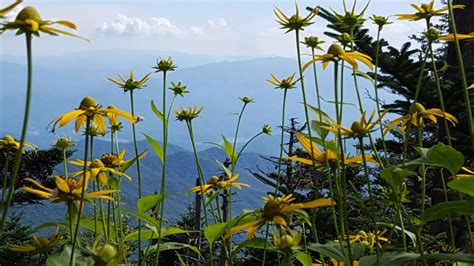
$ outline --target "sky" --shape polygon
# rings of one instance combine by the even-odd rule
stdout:
[[[141,0],[135,1],[116,0],[86,1],[71,0],[65,1],[52,0],[32,1],[25,0],[23,6],[32,5],[36,7],[44,19],[54,20],[63,19],[75,22],[79,28],[77,34],[90,38],[91,44],[71,38],[48,37],[34,40],[35,55],[63,55],[76,52],[110,50],[152,50],[182,52],[192,54],[257,57],[277,56],[294,57],[294,34],[285,34],[276,22],[272,10],[274,6],[279,6],[286,14],[293,14],[295,9],[295,1],[237,0],[203,1],[199,0],[187,1],[182,0],[164,1]],[[407,41],[410,34],[423,31],[423,22],[398,21],[382,31],[382,37],[388,39],[392,45],[398,46]],[[413,9],[409,5],[412,0],[372,0],[365,15],[375,14],[387,16],[399,13],[412,13]],[[11,32],[0,38],[0,55],[24,55],[24,39],[16,37]],[[298,1],[301,12],[305,13],[305,7],[318,5],[333,9],[339,13],[343,11],[342,0]],[[314,35],[327,40],[327,45],[334,42],[323,35],[327,24],[323,19],[318,17],[313,25],[303,32],[303,36]],[[362,10],[367,1],[358,1],[356,10]],[[366,26],[375,34],[376,26],[367,21]],[[16,13],[13,12],[9,19],[13,19]],[[352,0],[347,0],[348,5],[352,4]],[[3,6],[9,1],[2,1]]]

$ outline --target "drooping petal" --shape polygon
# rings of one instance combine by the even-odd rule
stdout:
[[[28,181],[32,183],[42,189],[48,192],[54,192],[54,189],[51,189],[44,186],[35,180],[31,178],[26,178],[23,180]]]
[[[58,188],[60,190],[65,193],[69,193],[70,191],[70,189],[66,181],[60,177],[59,176],[55,176],[54,178],[56,185]]]

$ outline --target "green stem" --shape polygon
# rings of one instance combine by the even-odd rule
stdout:
[[[304,83],[304,79],[302,67],[302,63],[300,47],[300,41],[299,30],[295,30],[296,36],[296,44],[298,63],[299,76],[301,88],[304,107],[305,116],[308,132],[308,136],[312,144],[312,137],[311,120],[309,119],[309,115],[306,96],[305,88]],[[317,172],[316,165],[314,160],[315,156],[312,148],[310,156],[311,155],[313,167],[313,175],[317,177]],[[312,181],[314,181],[314,186],[315,192],[316,194],[317,182],[316,178]],[[316,224],[312,224],[312,232],[315,233],[317,232],[315,225]],[[317,238],[317,236],[313,237]]]
[[[426,199],[426,172],[425,165],[423,164],[421,165],[422,183],[422,190],[421,201],[422,199],[421,208],[421,216],[423,216],[425,209]],[[417,126],[418,136],[418,143],[420,148],[423,148],[423,136],[422,121],[420,121],[418,127]]]
[[[359,108],[361,115],[364,111],[363,104],[361,99],[359,87],[357,77],[356,71],[353,67],[353,77]],[[371,147],[374,153],[374,155],[379,163],[381,168],[384,169],[384,165],[382,160],[381,159],[377,149],[373,140],[371,132],[368,132],[368,135]],[[353,29],[352,28],[350,33],[351,37],[351,51],[355,51],[353,38],[354,39]],[[341,124],[341,121],[338,121],[338,124]],[[343,88],[341,86],[341,92]],[[341,103],[342,105],[342,101],[341,99]],[[342,115],[341,118],[342,120]]]
[[[3,171],[3,175],[2,194],[2,198],[1,205],[0,205],[2,208],[6,208],[5,199],[5,195],[7,184],[8,175],[9,161],[9,156],[10,152],[7,150],[5,153],[5,159]]]
[[[141,175],[140,166],[140,161],[139,159],[135,160],[135,162],[137,167],[137,171],[138,193],[138,199],[142,199]],[[141,243],[141,219],[138,219],[138,265],[142,265]],[[139,154],[136,136],[136,128],[135,123],[132,123],[133,141],[134,145],[135,157],[138,158]],[[133,90],[130,90],[130,96],[131,112],[133,117],[135,117],[134,102],[134,97]]]
[[[378,67],[379,61],[380,39],[380,35],[382,28],[380,27],[379,26],[377,34],[376,49],[375,53],[374,80],[374,89],[376,100],[376,108],[378,116],[379,118],[381,114],[380,107],[380,100],[378,92]],[[383,124],[382,120],[380,120],[379,123],[380,132],[381,136],[384,155],[385,159],[385,162],[388,166],[389,162],[388,155],[385,139]]]
[[[195,143],[193,129],[191,120],[190,122],[186,121],[193,149],[194,156],[198,174],[198,176],[202,185],[206,184],[204,180],[204,178],[200,162],[198,155],[198,152]],[[205,220],[205,224],[206,228],[208,226],[208,222],[207,209],[205,202],[205,198],[203,196],[202,200],[204,212]],[[216,220],[215,218],[214,216],[214,220]],[[201,194],[204,195],[204,193]]]
[[[341,228],[342,237],[346,236],[346,240],[349,247],[350,247],[350,241],[348,233],[347,235],[348,227],[346,217],[346,204],[345,189],[340,185],[345,185],[345,173],[344,152],[341,135],[340,128],[338,134],[336,135],[338,140],[339,149],[342,166],[342,176],[341,173],[340,164],[338,159],[336,159],[335,179],[336,183],[337,193],[338,200],[340,201],[339,208],[339,213]],[[339,67],[338,62],[334,62],[334,89],[335,103],[336,117],[341,119],[339,112],[338,82],[338,72]],[[352,250],[348,247],[348,263],[352,266]],[[344,249],[342,246],[342,241],[339,241],[342,248]],[[342,122],[338,121],[338,125]],[[344,254],[345,257],[345,251]]]
[[[85,176],[86,176],[88,156],[89,150],[88,152],[89,146],[89,132],[91,121],[91,117],[87,116],[86,122],[85,135],[84,161],[82,181],[81,195],[79,203],[78,213],[77,216],[77,220],[75,226],[74,234],[73,239],[71,251],[70,262],[70,266],[71,266],[75,265],[74,260],[74,254],[77,241],[77,237],[79,233],[79,226],[83,207],[84,203],[84,199],[86,183],[88,181]]]
[[[463,60],[463,56],[457,35],[457,27],[454,14],[453,8],[451,4],[451,0],[447,0],[447,2],[449,13],[449,20],[451,29],[453,33],[456,52],[457,57],[459,66],[463,90],[466,106],[466,112],[468,125],[471,138],[471,144],[474,145],[474,130],[471,105],[470,97],[468,89],[467,79]],[[474,247],[472,244],[470,249],[473,249]]]
[[[31,100],[32,96],[32,73],[33,69],[32,64],[32,37],[31,33],[26,33],[27,58],[28,64],[28,74],[26,100],[24,113],[24,117],[20,142],[19,148],[16,154],[11,177],[9,185],[9,189],[7,197],[7,201],[5,206],[1,206],[3,207],[2,217],[0,221],[0,238],[3,232],[4,225],[8,215],[8,211],[10,207],[15,189],[16,180],[18,175],[19,170],[22,157],[22,153],[27,132],[29,116]]]
[[[359,149],[360,149],[362,157],[363,163],[364,173],[366,177],[368,191],[370,202],[371,200],[371,210],[370,219],[372,220],[375,234],[375,244],[377,251],[376,255],[377,259],[376,261],[376,265],[380,265],[380,249],[377,243],[378,243],[378,226],[375,215],[376,215],[376,205],[375,198],[373,194],[371,181],[369,172],[365,156],[365,153],[363,137],[359,138],[360,145]]]
[[[405,230],[405,227],[402,214],[400,210],[400,206],[398,206],[398,204],[401,204],[400,201],[398,203],[396,208],[397,212],[400,222],[400,226],[402,230],[402,238],[404,250],[406,253],[407,249],[407,242]]]
[[[280,178],[282,167],[282,160],[283,154],[284,148],[283,150],[284,140],[284,135],[285,119],[286,107],[287,89],[284,89],[284,93],[282,106],[281,127],[280,148],[278,164],[277,169],[277,185],[276,185],[274,193],[276,194],[279,190],[279,189],[281,182]],[[289,178],[291,177],[286,177]]]
[[[454,234],[454,230],[452,220],[451,214],[448,214],[448,219],[450,236],[451,246],[455,246]],[[440,169],[441,180],[443,185],[443,191],[445,202],[449,202],[449,198],[448,196],[447,189],[443,172],[443,169]]]
[[[162,170],[162,176],[160,190],[160,194],[162,195],[163,199],[160,204],[160,208],[159,209],[160,213],[158,231],[161,235],[162,224],[164,214],[165,202],[166,196],[165,198],[166,176],[167,157],[168,135],[168,130],[169,116],[171,112],[166,113],[166,76],[167,72],[163,70],[163,87],[162,98],[163,96],[162,107],[163,117],[167,117],[163,122],[163,147]],[[159,265],[159,258],[161,245],[161,239],[158,239],[157,246],[157,253],[155,261],[155,265]],[[174,96],[172,103],[173,103],[175,98]],[[171,104],[170,109],[171,111],[172,106]]]

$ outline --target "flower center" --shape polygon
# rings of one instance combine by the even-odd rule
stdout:
[[[91,108],[95,109],[97,105],[97,103],[92,97],[88,96],[86,96],[81,102],[79,108],[83,110],[90,110]]]
[[[280,212],[280,203],[277,201],[273,199],[269,199],[265,205],[264,204],[263,213],[263,217],[267,218],[271,218],[279,214]]]
[[[344,54],[345,52],[343,48],[338,44],[333,44],[329,47],[328,51],[328,55],[329,54],[333,55],[337,57]]]
[[[16,20],[25,21],[26,19],[30,19],[35,21],[38,22],[42,21],[41,17],[38,12],[34,7],[28,6],[24,8],[23,8],[18,15],[17,14]]]
[[[90,164],[90,168],[92,169],[95,168],[101,168],[105,167],[101,160],[97,159],[96,159]]]

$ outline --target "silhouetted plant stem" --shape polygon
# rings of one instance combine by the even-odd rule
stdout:
[[[380,118],[381,113],[380,108],[380,100],[378,90],[378,71],[379,57],[380,43],[380,39],[381,27],[379,27],[377,32],[376,49],[375,53],[374,78],[374,89],[376,100],[376,106],[377,114]],[[385,137],[382,120],[380,120],[379,125],[382,142],[382,145],[385,159],[385,163],[388,165],[389,164],[388,157],[387,149],[385,139]]]
[[[0,222],[0,237],[1,237],[8,214],[8,211],[10,207],[15,189],[16,180],[20,166],[24,144],[26,138],[29,118],[30,109],[32,94],[32,73],[33,69],[32,62],[32,34],[28,32],[25,33],[26,38],[27,56],[27,73],[27,86],[26,99],[22,129],[20,140],[20,144],[18,148],[13,166],[12,173],[10,179],[8,194],[6,199],[6,203],[3,208],[2,216]]]
[[[84,157],[84,161],[82,181],[81,197],[79,202],[79,206],[78,210],[77,219],[75,226],[75,227],[72,244],[71,253],[69,264],[71,265],[75,265],[74,260],[74,255],[75,249],[77,242],[77,237],[79,233],[79,228],[81,216],[83,208],[84,202],[85,189],[87,181],[88,181],[86,177],[87,165],[89,149],[89,138],[90,140],[89,132],[91,121],[91,117],[87,116],[86,122],[85,133],[85,140]]]
[[[471,138],[471,144],[474,145],[474,128],[472,118],[472,113],[470,97],[468,89],[467,79],[464,64],[463,57],[461,49],[457,35],[457,26],[455,20],[454,12],[452,7],[451,0],[446,0],[449,12],[449,19],[450,27],[454,37],[455,48],[458,61],[461,78],[466,107],[466,112],[469,131]],[[471,250],[474,246],[471,244]],[[471,243],[472,243],[473,239],[471,237]]]

